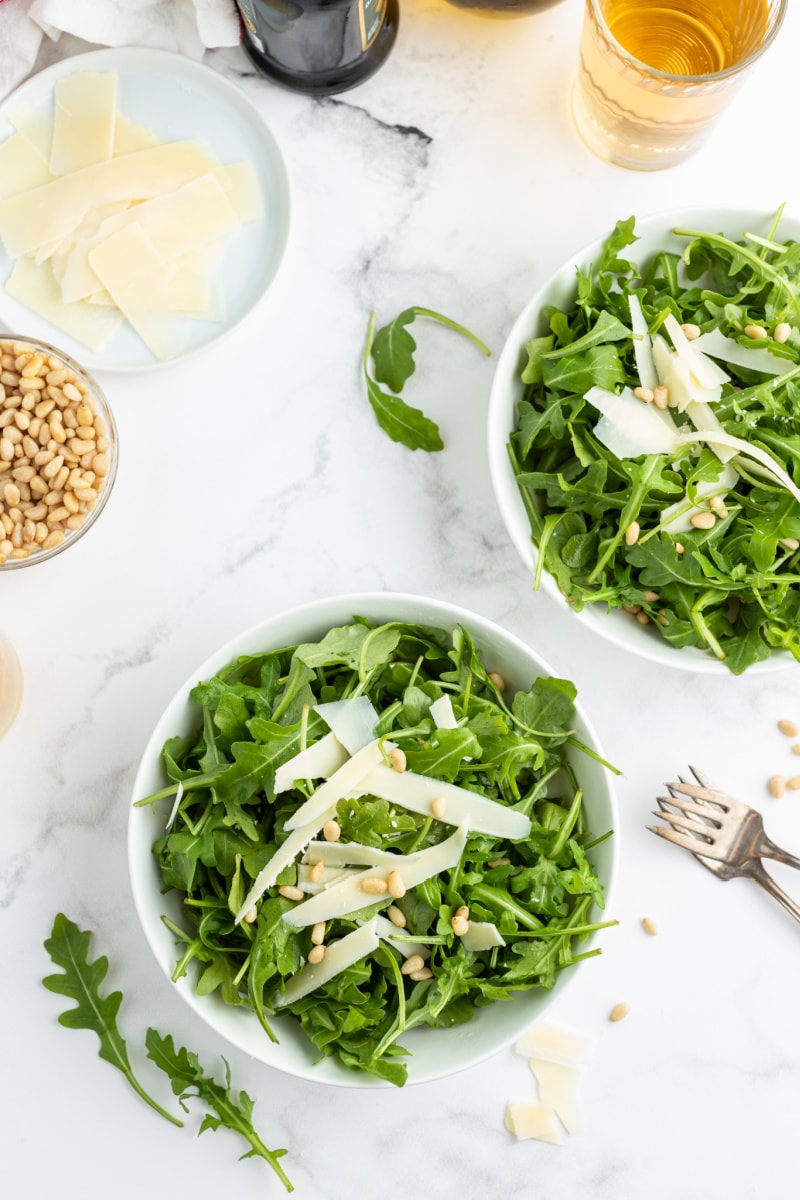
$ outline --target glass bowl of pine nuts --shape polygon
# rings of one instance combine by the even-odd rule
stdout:
[[[44,342],[22,336],[0,334],[0,573],[50,560],[80,539],[97,519],[109,498],[116,475],[118,437],[113,415],[101,388],[72,357]]]

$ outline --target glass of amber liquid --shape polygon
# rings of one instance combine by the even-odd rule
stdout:
[[[578,131],[590,149],[604,159],[625,167],[642,170],[660,169],[681,162],[695,152],[749,70],[774,40],[785,14],[789,0],[586,0],[579,67],[573,90],[573,114]]]
[[[10,643],[0,632],[0,739],[4,736],[15,720],[21,702],[23,686],[22,673],[18,658]]]

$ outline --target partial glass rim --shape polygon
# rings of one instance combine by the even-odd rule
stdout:
[[[632,54],[623,46],[610,30],[600,6],[601,0],[587,0],[587,6],[590,7],[605,37],[614,45],[625,60],[646,72],[650,77],[678,84],[691,84],[714,83],[731,78],[756,61],[771,45],[780,29],[787,11],[789,0],[780,0],[770,10],[770,16],[774,8],[778,10],[771,28],[769,28],[763,40],[749,55],[721,71],[702,75],[692,75],[672,73],[655,68]]]

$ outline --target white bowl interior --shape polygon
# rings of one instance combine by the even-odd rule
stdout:
[[[609,231],[573,255],[532,297],[514,324],[498,360],[491,391],[488,419],[488,448],[490,471],[495,495],[508,532],[523,562],[534,572],[538,552],[531,538],[530,525],[507,453],[508,436],[516,426],[517,405],[526,392],[520,375],[527,360],[525,349],[528,339],[549,332],[542,312],[547,306],[572,307],[576,296],[576,270],[596,261]],[[711,655],[691,647],[679,650],[666,643],[655,631],[640,626],[619,609],[609,612],[597,605],[587,605],[579,612],[570,609],[554,578],[545,570],[542,575],[542,588],[594,632],[623,649],[666,666],[703,673],[731,675],[727,667]],[[762,211],[694,208],[655,215],[636,223],[637,241],[624,252],[640,264],[659,250],[681,253],[688,241],[671,233],[674,226],[721,232],[738,239],[746,230],[766,235],[774,216]],[[783,669],[796,661],[784,651],[750,667],[747,674]],[[780,226],[780,236],[800,239],[800,221],[784,214]]]
[[[208,658],[180,688],[160,718],[145,749],[133,787],[134,802],[165,785],[159,751],[168,736],[188,734],[199,725],[199,711],[189,699],[190,689],[239,655],[311,640],[358,615],[380,622],[395,619],[437,626],[448,630],[461,623],[472,634],[490,669],[500,671],[515,689],[529,688],[537,676],[554,674],[548,665],[524,643],[483,617],[441,601],[388,593],[372,593],[322,600],[272,618],[239,635]],[[401,1041],[410,1050],[408,1083],[431,1081],[477,1063],[509,1044],[541,1017],[583,965],[564,970],[552,991],[532,991],[479,1010],[471,1023],[448,1030],[415,1029]],[[268,1040],[254,1015],[244,1008],[231,1007],[216,996],[197,997],[192,974],[174,985],[193,1010],[223,1037],[258,1060],[294,1076],[334,1085],[373,1087],[392,1086],[348,1070],[330,1058],[316,1063],[316,1050],[291,1015],[275,1019],[274,1027],[281,1041],[276,1045]],[[178,954],[174,939],[162,921],[162,913],[182,924],[181,904],[176,892],[162,896],[160,874],[150,847],[164,827],[171,805],[166,802],[129,811],[129,868],[135,904],[148,942],[167,977],[171,976]],[[619,850],[616,808],[609,772],[586,754],[574,752],[571,759],[584,792],[589,825],[596,836],[611,829],[615,832],[592,851],[592,861],[605,888],[607,913]],[[576,733],[584,743],[601,754],[597,738],[581,708],[577,708]]]

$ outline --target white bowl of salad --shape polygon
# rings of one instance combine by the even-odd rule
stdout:
[[[784,668],[800,658],[800,410],[800,221],[781,212],[693,209],[619,221],[613,231],[576,253],[534,296],[517,319],[499,359],[490,400],[488,439],[491,476],[504,523],[536,586],[569,603],[577,618],[613,643],[665,666],[723,674]]]
[[[579,971],[590,971],[599,931],[614,923],[607,906],[618,855],[618,826],[609,769],[570,682],[558,679],[532,649],[484,617],[444,602],[407,595],[372,593],[326,599],[269,619],[215,651],[185,682],[158,721],[136,776],[129,826],[129,864],[135,903],[153,954],[186,1001],[218,1034],[263,1062],[293,1075],[333,1085],[388,1086],[433,1080],[482,1061],[532,1027]]]

